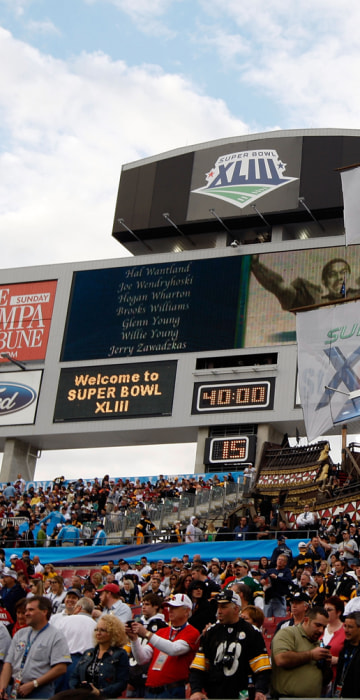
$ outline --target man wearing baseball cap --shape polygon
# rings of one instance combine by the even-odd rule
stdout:
[[[314,560],[315,558],[313,552],[309,551],[308,545],[305,541],[301,541],[298,545],[299,553],[298,555],[294,557],[293,564],[295,568],[299,567],[303,567],[308,564],[314,567]]]
[[[103,609],[101,615],[108,615],[106,614],[114,615],[120,619],[124,624],[132,619],[131,608],[120,599],[120,587],[115,583],[107,583],[99,592],[100,602]]]
[[[247,689],[251,682],[255,687],[255,700],[265,700],[269,685],[271,669],[270,662],[261,633],[240,617],[241,602],[239,595],[230,589],[221,592],[217,597],[218,609],[217,613],[218,624],[212,625],[202,637],[202,643],[199,651],[196,655],[190,669],[191,700],[202,700],[206,698],[238,698],[241,691]]]
[[[4,585],[0,591],[0,606],[6,609],[14,620],[16,619],[15,604],[22,598],[26,598],[26,593],[17,580],[17,575],[16,571],[6,566],[0,574]]]
[[[199,644],[199,632],[187,622],[192,610],[192,604],[190,598],[185,594],[176,594],[169,597],[168,601],[170,626],[157,630],[155,634],[139,622],[133,622],[125,628],[131,643],[132,653],[138,664],[149,663],[145,692],[145,697],[152,698],[185,698],[185,688],[189,674],[189,668]],[[146,638],[149,643],[145,646],[141,645],[140,638]]]
[[[72,616],[76,605],[81,597],[81,592],[76,588],[69,588],[66,592],[64,599],[64,608],[55,614],[51,614],[50,623],[62,631],[66,624],[66,619],[70,616]]]
[[[245,584],[250,588],[252,595],[252,603],[263,610],[264,604],[264,594],[261,582],[249,575],[249,566],[248,562],[241,560],[236,560],[233,564],[233,569],[234,575],[225,579],[224,587],[226,589],[236,583],[241,583]]]
[[[276,632],[286,627],[296,625],[302,623],[310,607],[311,607],[309,595],[303,591],[296,590],[291,592],[288,597],[290,601],[290,606],[291,616],[289,619],[279,622],[276,628]]]
[[[292,551],[285,542],[287,538],[283,535],[279,533],[277,540],[277,545],[274,549],[271,555],[270,564],[271,569],[276,567],[277,557],[281,554],[285,554],[288,558],[288,564],[291,569],[292,567]]]

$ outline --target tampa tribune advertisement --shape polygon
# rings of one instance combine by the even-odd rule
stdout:
[[[42,281],[0,285],[0,362],[6,362],[4,355],[8,355],[12,358],[19,361],[36,361],[45,359],[56,291],[57,280]]]

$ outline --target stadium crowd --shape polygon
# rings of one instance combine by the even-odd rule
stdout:
[[[312,536],[300,542],[295,557],[285,535],[279,532],[271,557],[252,562],[237,559],[233,561],[203,560],[199,554],[149,562],[145,556],[132,564],[124,560],[112,561],[82,576],[76,573],[66,583],[52,564],[41,565],[41,552],[31,558],[29,548],[12,554],[8,562],[5,548],[0,551],[1,584],[0,597],[0,660],[4,663],[0,679],[0,695],[11,697],[11,684],[17,684],[17,697],[52,697],[53,693],[79,688],[103,697],[188,697],[192,699],[248,697],[263,700],[270,693],[271,697],[360,697],[358,662],[360,651],[360,574],[358,529],[343,512],[330,521],[316,522],[310,509],[306,507],[298,519],[298,533],[311,520]],[[202,537],[196,518],[188,526],[188,537]],[[250,519],[242,517],[238,527],[246,528]]]
[[[155,530],[150,521],[145,522],[142,515],[150,505],[155,506],[167,499],[178,498],[183,494],[192,495],[215,486],[223,486],[234,481],[233,477],[230,473],[221,479],[215,474],[205,481],[202,476],[169,480],[161,474],[154,485],[149,481],[142,484],[139,479],[125,479],[111,480],[107,474],[100,480],[86,481],[81,478],[73,482],[66,482],[64,477],[60,477],[47,487],[27,485],[21,475],[12,483],[8,482],[0,492],[0,515],[3,525],[0,529],[0,547],[12,548],[20,546],[67,546],[81,544],[106,545],[106,536],[102,527],[107,514],[128,514],[136,511],[139,515],[140,525],[134,529],[134,535],[138,544],[146,542],[146,535]],[[181,538],[184,533],[177,531]]]
[[[244,514],[231,526],[227,520],[218,529],[192,515],[188,524],[174,523],[174,542],[266,540],[277,535],[271,556],[252,561],[239,559],[203,561],[200,554],[150,562],[143,556],[133,563],[120,559],[87,571],[74,571],[65,578],[51,563],[41,563],[41,549],[33,549],[47,545],[106,544],[104,520],[107,513],[129,508],[140,512],[135,531],[136,541],[145,542],[153,527],[145,507],[169,496],[169,489],[176,495],[211,487],[215,483],[187,478],[168,483],[161,475],[155,485],[104,478],[90,483],[80,479],[67,485],[61,477],[46,489],[27,486],[20,475],[16,482],[7,484],[0,495],[0,511],[4,522],[0,539],[0,697],[66,697],[75,698],[78,691],[102,697],[203,698],[246,698],[260,700],[270,697],[360,697],[360,675],[357,670],[360,651],[360,528],[343,512],[328,520],[319,516],[306,504],[289,531],[289,524],[281,520],[278,499],[258,505],[258,512]],[[296,555],[287,538],[301,538]]]
[[[134,543],[141,544],[153,541],[159,534],[148,515],[147,508],[155,507],[167,500],[180,498],[184,494],[191,496],[214,487],[222,487],[235,481],[230,473],[219,478],[216,474],[206,480],[199,476],[191,478],[175,478],[172,482],[161,475],[155,483],[141,483],[139,479],[111,480],[107,474],[100,480],[86,481],[81,478],[68,484],[62,476],[46,487],[26,483],[20,474],[15,482],[6,484],[0,491],[0,548],[86,545],[103,545],[111,543],[104,528],[108,514],[115,523],[116,515],[134,513],[138,518],[133,530]],[[195,522],[174,521],[166,533],[166,539],[171,542],[214,541],[260,539],[273,538],[275,530],[286,531],[290,537],[297,537],[300,529],[307,530],[324,526],[318,522],[317,514],[310,511],[309,506],[305,506],[305,512],[299,515],[295,523],[286,522],[281,518],[279,499],[275,498],[271,501],[259,499],[252,517],[233,517],[231,521],[225,520],[220,527],[215,527],[214,521],[195,523],[196,537],[190,536]],[[251,470],[244,478],[247,485],[251,487],[253,476]]]

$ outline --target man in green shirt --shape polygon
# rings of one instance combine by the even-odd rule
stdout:
[[[307,612],[303,622],[298,625],[281,629],[273,638],[272,647],[272,684],[274,697],[320,697],[323,684],[323,675],[326,667],[330,668],[331,660],[331,651],[320,646],[319,641],[322,636],[328,620],[328,614],[323,607],[314,607]]]
[[[249,575],[249,566],[247,562],[240,560],[236,560],[233,564],[233,576],[226,578],[224,588],[226,589],[231,586],[235,583],[242,583],[247,585],[251,590],[252,595],[254,604],[256,604],[256,599],[259,598],[263,599],[264,595],[262,586],[259,582]],[[263,607],[263,605],[258,605],[259,607]]]
[[[47,538],[46,531],[46,525],[45,523],[41,523],[36,538],[36,546],[39,547],[44,547]]]

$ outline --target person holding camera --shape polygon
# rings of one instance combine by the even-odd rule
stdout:
[[[321,697],[322,690],[330,681],[332,676],[331,665],[331,650],[320,642],[328,622],[329,616],[327,611],[321,607],[309,608],[302,623],[281,629],[275,634],[272,644],[272,675],[273,697],[287,696],[292,697]]]
[[[239,595],[230,588],[221,592],[217,598],[218,609],[217,613],[218,623],[211,626],[202,636],[202,644],[190,668],[190,679],[191,695],[190,700],[202,700],[206,698],[238,698],[241,691],[253,687],[255,700],[266,700],[266,695],[268,691],[271,671],[270,661],[262,635],[251,625],[240,617],[241,601]]]
[[[102,694],[105,698],[119,697],[127,685],[129,674],[129,667],[128,656],[123,647],[127,643],[127,638],[124,625],[115,615],[104,615],[98,619],[94,634],[95,646],[84,652],[70,678],[69,684],[71,689],[78,688],[90,689],[96,695]]]
[[[134,621],[127,626],[126,630],[131,643],[132,654],[138,664],[149,664],[145,689],[145,697],[153,699],[158,698],[185,698],[185,689],[189,674],[189,668],[199,645],[199,631],[187,622],[192,610],[192,602],[186,594],[180,594],[171,595],[164,605],[169,606],[169,614],[170,626],[159,629],[154,633],[144,625]],[[141,638],[146,638],[149,643],[145,646],[141,645]]]
[[[161,611],[163,602],[162,598],[153,593],[148,593],[143,597],[141,605],[142,609],[142,615],[138,621],[150,632],[155,633],[160,629],[168,627],[164,615]],[[131,652],[131,647],[127,645],[125,650],[130,654],[129,659],[130,673],[126,697],[141,698],[145,696],[145,684],[147,676],[148,664],[138,664]],[[139,639],[140,644],[145,646],[148,642],[145,636]],[[126,630],[132,631],[132,622],[128,622],[126,626]]]

